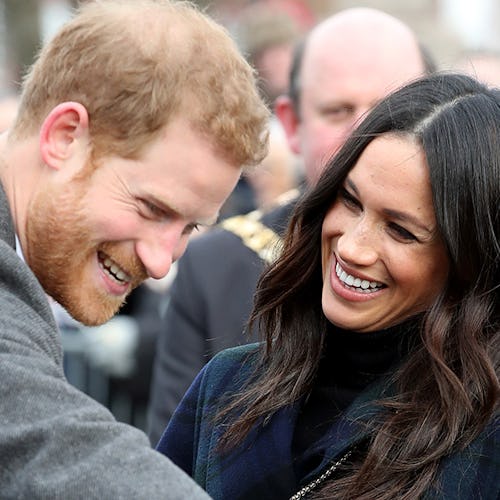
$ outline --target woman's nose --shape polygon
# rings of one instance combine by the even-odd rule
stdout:
[[[373,264],[377,261],[378,255],[376,239],[373,229],[368,227],[368,225],[362,222],[357,222],[342,232],[337,241],[337,252],[340,258],[346,262],[355,265],[368,266]]]

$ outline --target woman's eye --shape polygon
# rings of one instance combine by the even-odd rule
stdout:
[[[390,223],[389,226],[390,230],[400,239],[406,241],[417,241],[417,238],[410,232],[401,226],[395,223]]]

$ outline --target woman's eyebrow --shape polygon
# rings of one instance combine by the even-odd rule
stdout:
[[[398,210],[386,208],[382,212],[386,215],[402,222],[409,222],[423,231],[431,235],[434,233],[434,228],[429,227],[419,219],[410,213]],[[354,182],[350,178],[346,178],[346,183],[355,193],[359,197],[359,192]]]
[[[359,192],[355,184],[350,178],[346,178],[345,182],[355,193],[359,198]]]

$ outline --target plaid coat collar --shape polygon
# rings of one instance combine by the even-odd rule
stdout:
[[[391,393],[392,389],[386,380],[380,380],[363,392],[332,426],[330,430],[317,445],[325,452],[321,464],[300,481],[295,476],[291,447],[295,423],[301,402],[278,410],[265,425],[257,425],[239,445],[226,454],[220,454],[216,444],[224,431],[224,423],[214,424],[213,415],[225,404],[224,393],[238,391],[251,374],[255,363],[255,346],[245,346],[228,350],[216,356],[201,372],[182,401],[157,448],[193,477],[214,499],[249,500],[271,500],[288,499],[303,486],[320,475],[332,462],[337,460],[356,444],[368,436],[365,423],[378,410],[373,402]],[[439,469],[437,486],[425,494],[424,499],[495,500],[500,497],[500,442],[499,419],[493,419],[479,437],[464,450],[460,450],[444,459]]]

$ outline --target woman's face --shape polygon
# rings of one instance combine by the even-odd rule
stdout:
[[[375,139],[369,144],[344,182],[334,203],[327,213],[322,225],[322,269],[323,275],[322,308],[330,322],[345,329],[368,332],[392,326],[429,307],[444,286],[449,267],[446,249],[437,231],[427,164],[422,148],[412,138],[387,134]]]

